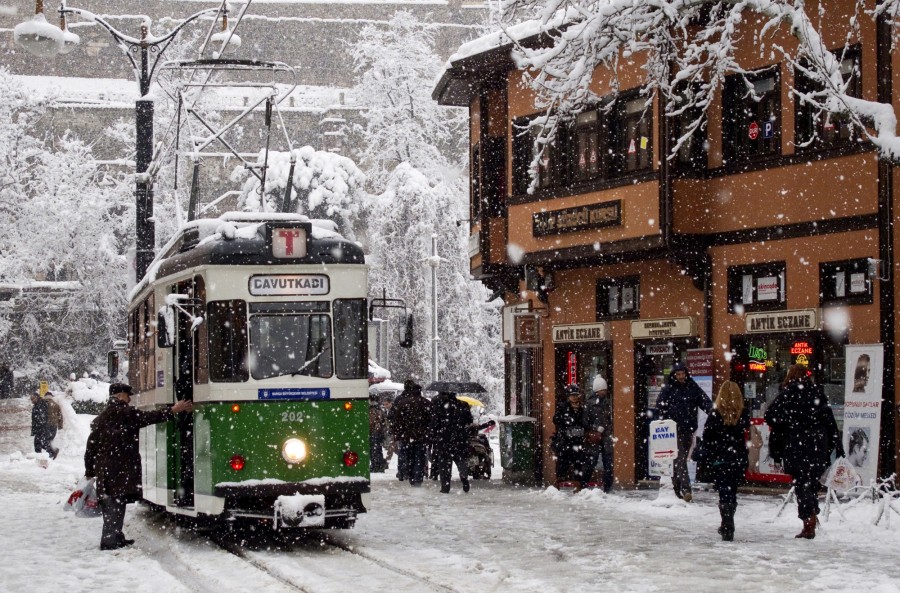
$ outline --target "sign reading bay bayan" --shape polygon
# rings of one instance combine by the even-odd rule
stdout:
[[[649,423],[650,438],[648,445],[649,474],[655,476],[671,476],[674,461],[678,454],[677,433],[677,427],[674,420],[655,420]]]
[[[603,341],[608,339],[608,331],[606,323],[593,323],[589,324],[582,324],[560,325],[553,326],[552,331],[552,339],[553,343],[568,342]]]
[[[632,339],[662,338],[694,336],[694,331],[692,318],[688,317],[681,317],[677,318],[671,318],[653,319],[632,321],[631,326],[631,331]]]
[[[762,333],[819,330],[819,318],[817,309],[801,309],[772,312],[748,313],[745,317],[747,333]]]
[[[537,237],[621,225],[621,200],[599,203],[533,214],[533,236]]]

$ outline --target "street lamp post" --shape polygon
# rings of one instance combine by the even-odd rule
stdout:
[[[150,19],[144,15],[139,38],[133,38],[119,31],[103,18],[85,10],[60,5],[59,14],[64,23],[65,15],[76,15],[98,24],[110,33],[130,62],[139,86],[139,96],[135,104],[136,140],[135,173],[135,224],[136,246],[135,265],[137,282],[142,279],[154,257],[155,245],[155,226],[153,220],[153,175],[149,172],[154,150],[154,101],[148,97],[153,76],[162,55],[177,35],[186,25],[207,14],[227,15],[226,2],[217,7],[206,9],[188,17],[174,29],[159,37],[149,37]],[[43,17],[43,0],[36,0],[36,13],[34,19],[16,27],[15,39],[24,49],[42,58],[64,52],[63,36],[56,42],[44,24],[52,28]]]

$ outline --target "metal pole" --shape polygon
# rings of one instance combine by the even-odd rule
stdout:
[[[438,332],[438,317],[437,294],[437,268],[439,264],[439,260],[437,252],[437,234],[432,234],[432,258],[431,262],[432,274],[432,378],[433,382],[438,381],[438,343],[439,339]]]
[[[135,217],[136,251],[135,259],[136,273],[136,282],[141,282],[154,257],[155,245],[155,228],[153,220],[153,185],[147,173],[153,154],[153,137],[154,101],[146,98],[150,88],[150,79],[148,60],[147,27],[142,25],[140,53],[141,58],[139,83],[140,95],[135,105],[136,137],[136,162]]]

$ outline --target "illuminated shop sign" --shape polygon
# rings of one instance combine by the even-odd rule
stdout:
[[[567,385],[577,384],[577,356],[574,352],[570,351],[567,354],[567,370],[568,374]]]
[[[813,348],[808,341],[795,341],[791,348],[789,352],[793,355],[813,355]]]
[[[748,367],[750,371],[765,372],[768,366],[768,354],[766,350],[757,346],[750,345],[748,348],[748,359],[749,357]]]

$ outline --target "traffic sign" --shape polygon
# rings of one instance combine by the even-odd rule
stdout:
[[[760,129],[758,124],[754,120],[749,126],[748,133],[750,140],[756,140],[759,135]]]

